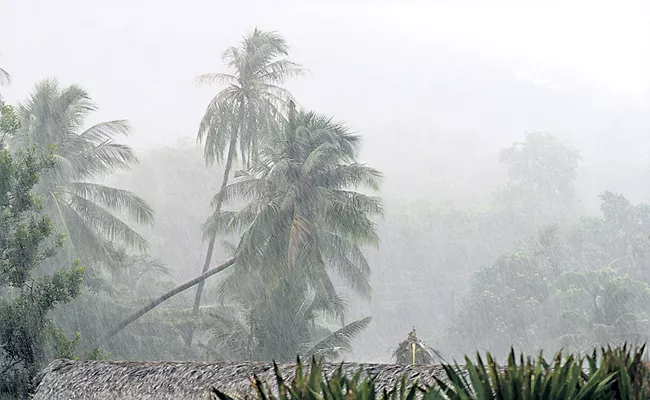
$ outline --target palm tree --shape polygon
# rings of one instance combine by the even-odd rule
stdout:
[[[222,199],[227,202],[238,196],[249,201],[239,212],[225,211],[211,219],[205,226],[207,234],[243,232],[235,253],[237,267],[220,285],[220,295],[261,296],[290,276],[295,284],[312,290],[319,300],[341,305],[340,300],[328,272],[333,268],[353,291],[365,297],[370,297],[369,273],[370,269],[361,249],[364,245],[378,245],[378,237],[371,217],[383,213],[379,199],[356,191],[360,188],[378,189],[381,175],[377,170],[355,162],[360,138],[350,133],[346,127],[314,112],[300,112],[286,124],[284,129],[270,140],[269,146],[262,150],[260,162],[245,172],[237,172],[238,179],[214,197],[214,203]],[[339,315],[344,310],[339,306]]]
[[[335,289],[330,273],[333,268],[353,291],[362,296],[370,297],[369,273],[370,269],[360,247],[366,245],[377,245],[378,239],[371,217],[382,213],[379,199],[354,191],[359,188],[378,189],[381,174],[373,169],[355,162],[360,137],[350,133],[344,126],[318,114],[301,112],[293,116],[261,152],[259,163],[245,171],[236,173],[237,181],[228,185],[213,201],[229,201],[238,196],[249,201],[240,211],[225,211],[211,219],[205,227],[207,235],[244,231],[235,252],[238,267],[224,279],[218,290],[219,295],[235,301],[245,313],[248,323],[247,332],[249,339],[244,341],[254,358],[292,360],[299,349],[310,355],[332,353],[331,348],[312,344],[312,352],[304,347],[315,334],[308,329],[321,312],[344,320],[345,305]],[[232,329],[228,320],[221,320],[224,330]],[[360,328],[354,324],[344,329]]]
[[[45,152],[53,146],[55,150],[55,168],[43,175],[37,189],[44,199],[44,209],[68,237],[67,243],[75,256],[88,260],[110,261],[114,251],[112,242],[137,250],[147,250],[147,241],[119,217],[115,213],[124,213],[138,223],[153,223],[153,211],[147,203],[132,192],[100,184],[94,181],[116,171],[127,169],[138,160],[130,147],[115,142],[116,136],[129,134],[129,127],[125,120],[102,122],[83,130],[85,118],[96,109],[89,96],[81,87],[74,85],[62,88],[55,79],[46,79],[37,84],[33,93],[27,101],[19,105],[17,112],[21,126],[10,145],[23,147],[32,146]]]
[[[223,162],[225,153],[225,164],[221,190],[227,185],[233,163],[237,156],[237,143],[242,164],[247,167],[256,163],[259,149],[263,146],[269,132],[275,132],[278,120],[282,118],[281,111],[286,101],[291,99],[291,93],[279,86],[288,78],[301,74],[303,70],[301,66],[286,59],[289,49],[284,38],[274,32],[267,32],[255,29],[253,33],[243,39],[239,46],[229,48],[221,55],[230,72],[205,74],[198,77],[198,83],[214,83],[227,85],[211,101],[200,124],[197,140],[205,143],[204,158],[209,165]],[[202,274],[209,269],[216,238],[211,236],[209,242]],[[204,285],[202,281],[198,286],[193,309],[198,312]],[[219,198],[214,205],[214,214],[218,216],[223,202]],[[191,345],[191,334],[187,345]]]

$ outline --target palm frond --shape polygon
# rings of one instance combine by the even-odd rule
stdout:
[[[335,202],[330,204],[327,210],[324,223],[333,231],[342,237],[355,243],[367,245],[368,244],[376,246],[379,242],[379,236],[376,229],[376,223],[369,218],[367,213],[352,205]]]
[[[233,136],[233,130],[236,129],[234,121],[237,119],[236,100],[238,93],[234,88],[230,87],[221,92],[210,102],[200,123],[197,138],[198,143],[204,142],[204,157],[207,164],[209,165],[222,160],[229,141]]]
[[[344,326],[318,342],[303,354],[302,358],[305,359],[312,357],[323,358],[333,358],[337,357],[343,352],[351,352],[351,343],[355,336],[367,328],[372,319],[371,316],[355,321]]]
[[[323,172],[319,175],[319,179],[324,186],[335,188],[355,188],[366,187],[375,190],[379,190],[380,185],[383,175],[377,170],[361,164],[351,164],[349,165],[340,165]]]
[[[50,193],[51,204],[49,208],[48,213],[53,217],[53,221],[59,225],[59,229],[67,236],[66,244],[72,251],[75,256],[87,260],[111,261],[113,255],[112,250],[108,243],[98,236],[96,231],[68,202],[63,199],[59,199],[56,194]]]
[[[105,142],[95,146],[83,148],[79,148],[77,152],[67,157],[75,160],[79,167],[77,167],[79,176],[88,177],[100,177],[113,172],[130,169],[130,165],[138,163],[138,159],[133,150],[129,146],[121,144],[109,142]]]
[[[116,120],[112,121],[107,121],[98,123],[87,129],[79,135],[80,139],[93,143],[98,144],[114,140],[116,136],[128,136],[130,130],[130,126],[127,120]]]
[[[207,74],[202,74],[195,78],[195,82],[199,85],[203,85],[207,84],[209,85],[213,84],[228,85],[237,85],[238,81],[237,77],[231,74],[221,73],[205,73]]]
[[[138,223],[143,224],[153,224],[154,220],[154,212],[150,205],[144,200],[135,194],[125,189],[120,189],[99,184],[86,182],[71,182],[66,186],[75,194],[95,203],[102,205],[111,211],[126,212],[128,216]]]
[[[10,74],[5,70],[1,68],[0,69],[0,85],[11,84],[12,79]]]
[[[237,246],[234,244],[230,242],[225,240],[221,240],[220,243],[221,247],[228,251],[231,256],[234,255],[237,249]]]
[[[340,153],[339,149],[334,143],[326,142],[319,145],[312,151],[308,155],[302,165],[302,172],[307,175],[311,174],[315,174],[320,171],[327,169],[340,158]]]
[[[304,76],[309,71],[302,66],[303,65],[284,59],[272,61],[264,65],[257,75],[259,80],[262,82],[278,82],[280,83],[292,78]]]
[[[222,211],[217,212],[213,213],[205,222],[202,227],[203,237],[204,240],[208,240],[215,236],[216,234],[221,233],[230,233],[233,219],[235,216],[235,212],[231,211]]]
[[[76,194],[70,194],[70,207],[75,210],[84,222],[98,232],[105,236],[108,240],[121,242],[130,247],[140,251],[145,251],[149,248],[146,239],[106,209],[95,203],[83,197]]]
[[[223,309],[211,312],[211,317],[215,320],[211,332],[211,337],[208,343],[208,347],[216,356],[227,356],[228,359],[251,360],[251,338],[249,328],[234,309],[227,307],[221,307]]]
[[[320,247],[322,254],[328,265],[332,266],[336,269],[340,276],[344,278],[349,287],[358,294],[369,299],[371,294],[371,288],[369,280],[370,276],[370,268],[366,259],[359,248],[337,236],[326,232],[319,232],[319,241],[322,243]]]
[[[245,176],[240,178],[235,182],[228,185],[213,197],[211,205],[215,205],[221,197],[224,204],[228,204],[237,198],[240,198],[246,200],[257,198],[263,198],[268,197],[269,191],[268,183],[265,179],[257,178],[250,176]]]

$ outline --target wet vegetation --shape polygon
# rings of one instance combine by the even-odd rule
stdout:
[[[289,400],[310,399],[409,400],[413,399],[436,400],[459,400],[463,399],[484,400],[501,400],[520,399],[543,400],[612,399],[643,399],[650,395],[650,366],[643,361],[644,347],[630,350],[624,346],[620,348],[606,348],[585,357],[565,356],[560,352],[549,362],[540,354],[537,358],[517,356],[512,348],[504,366],[498,365],[489,352],[484,360],[478,353],[474,362],[465,356],[465,366],[443,364],[444,376],[435,378],[436,385],[430,386],[397,378],[391,383],[377,381],[376,377],[367,374],[361,369],[352,377],[346,376],[341,368],[329,377],[324,374],[318,361],[312,360],[309,371],[304,371],[301,362],[297,360],[296,375],[289,384],[276,367],[274,387],[256,377],[251,380],[259,399]],[[213,387],[213,399],[234,400],[234,398]]]
[[[126,119],[90,123],[98,109],[88,92],[77,84],[63,85],[51,77],[36,83],[31,94],[15,105],[2,101],[0,167],[0,398],[23,398],[31,392],[37,371],[54,358],[123,360],[290,361],[314,358],[310,373],[287,385],[278,375],[279,397],[255,381],[260,398],[382,398],[527,399],[645,398],[649,378],[642,349],[608,348],[585,358],[595,348],[644,343],[650,333],[650,206],[601,188],[600,213],[589,213],[577,196],[580,152],[549,133],[529,133],[494,157],[504,172],[501,181],[472,205],[445,204],[437,199],[415,200],[407,194],[382,191],[383,173],[363,161],[362,135],[331,115],[302,107],[284,85],[307,71],[291,57],[289,45],[279,33],[255,29],[223,53],[223,72],[204,74],[195,79],[215,90],[197,126],[197,146],[180,141],[177,146],[153,148],[139,154],[120,140],[132,131]],[[350,359],[419,364],[441,363],[478,350],[489,352],[487,359],[466,360],[464,370],[445,364],[446,381],[433,388],[396,387],[379,394],[371,378],[321,377],[318,361]],[[516,358],[513,348],[529,353],[564,350],[576,355],[552,360]],[[422,339],[413,333],[394,347],[412,325],[417,325]],[[11,85],[11,75],[0,68],[0,85]],[[508,359],[502,369],[494,359]],[[215,390],[221,400],[230,398]]]

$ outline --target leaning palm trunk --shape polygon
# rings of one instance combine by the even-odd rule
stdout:
[[[129,325],[162,303],[174,296],[198,284],[202,283],[208,278],[232,266],[235,262],[235,258],[231,258],[223,263],[205,272],[201,275],[173,289],[153,300],[143,307],[128,317],[123,320],[112,329],[110,330],[85,351],[87,351],[98,347],[117,334]]]

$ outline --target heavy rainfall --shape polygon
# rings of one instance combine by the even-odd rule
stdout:
[[[503,362],[510,352],[590,354],[594,348],[646,343],[650,329],[650,6],[642,0],[573,1],[346,2],[162,1],[0,0],[0,187],[0,399],[29,398],[36,390],[44,369],[54,360],[202,362],[295,362],[297,357],[337,363],[442,364],[487,351]]]

